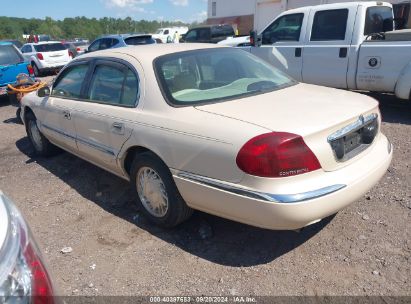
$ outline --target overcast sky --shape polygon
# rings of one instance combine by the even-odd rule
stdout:
[[[151,20],[165,20],[172,21],[179,20],[185,22],[201,21],[206,19],[207,15],[207,0],[37,0],[33,1],[22,1],[22,9],[16,9],[17,5],[1,5],[0,16],[31,18],[42,18],[49,16],[55,19],[63,19],[66,17],[71,17],[82,16],[99,18],[106,17],[124,18],[129,16],[134,19],[138,20],[142,19]],[[4,0],[0,0],[0,5]]]

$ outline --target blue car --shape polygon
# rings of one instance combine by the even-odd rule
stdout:
[[[152,35],[144,34],[123,34],[119,35],[110,35],[99,38],[92,42],[86,51],[87,52],[92,52],[112,48],[116,48],[134,45],[155,44],[156,42]]]
[[[16,82],[16,78],[18,74],[23,73],[33,75],[33,71],[32,68],[28,62],[26,62],[19,50],[10,42],[0,42],[0,97],[1,97],[7,94],[7,85],[12,84]]]

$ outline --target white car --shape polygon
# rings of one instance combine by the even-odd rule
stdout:
[[[392,157],[392,145],[380,131],[381,117],[377,102],[368,96],[340,90],[298,83],[256,56],[238,49],[201,44],[158,44],[107,50],[84,55],[76,59],[62,70],[51,88],[44,88],[22,99],[22,117],[31,143],[38,155],[51,155],[58,146],[131,182],[142,212],[154,223],[167,227],[175,226],[189,217],[193,208],[251,225],[272,229],[296,229],[309,225],[337,212],[362,196],[385,174]]]
[[[169,28],[161,28],[157,30],[155,34],[152,35],[153,38],[161,40],[162,43],[178,42],[179,41],[175,41],[176,35],[177,32],[177,37],[180,37],[188,32],[188,27],[171,27]]]
[[[28,43],[22,46],[21,51],[25,59],[30,62],[33,68],[35,76],[39,76],[43,73],[49,71],[53,71],[60,70],[64,66],[72,60],[68,51],[61,42],[55,41],[44,41],[46,42],[32,43]]]
[[[0,303],[53,303],[53,286],[46,268],[42,260],[41,255],[27,224],[13,203],[0,191]]]

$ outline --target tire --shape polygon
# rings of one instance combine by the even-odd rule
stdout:
[[[179,192],[175,184],[170,171],[164,163],[156,156],[153,153],[147,152],[140,154],[134,158],[131,168],[131,185],[136,194],[137,202],[143,215],[151,222],[163,228],[171,228],[176,226],[186,220],[192,215],[193,211],[184,201]]]
[[[41,72],[40,70],[34,62],[32,62],[32,66],[34,73],[35,77],[39,77],[41,76]]]
[[[59,148],[52,144],[39,130],[37,125],[37,121],[35,117],[32,113],[28,113],[26,117],[26,132],[29,139],[34,149],[36,155],[45,157],[55,155],[60,151]]]

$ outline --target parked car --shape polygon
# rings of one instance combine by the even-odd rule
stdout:
[[[77,47],[73,44],[75,43],[69,42],[63,42],[64,47],[69,51],[69,55],[72,59],[78,56]]]
[[[153,36],[153,38],[157,40],[158,39],[163,43],[169,43],[174,41],[175,34],[177,33],[179,37],[180,37],[186,34],[188,30],[188,27],[170,27],[166,28],[159,28]]]
[[[54,293],[53,285],[42,258],[39,250],[27,224],[14,204],[0,190],[0,291],[0,296],[3,303],[54,303],[53,299]]]
[[[392,5],[385,2],[368,1],[347,3],[329,4],[301,8],[287,11],[275,18],[261,33],[261,46],[257,43],[258,39],[254,39],[255,46],[242,48],[267,61],[297,80],[308,83],[346,89],[394,93],[399,99],[411,99],[411,34],[410,30],[398,31],[393,31],[394,18]],[[247,37],[243,37],[243,42],[239,39],[225,40],[222,44],[236,46],[240,43],[247,43]]]
[[[224,24],[222,25],[205,25],[197,27],[191,29],[182,37],[181,42],[187,42],[194,43],[192,42],[201,43],[217,43],[230,37],[235,37],[235,32],[232,26],[228,24]]]
[[[81,55],[84,54],[89,46],[89,43],[84,41],[76,41],[72,43],[76,46],[77,55]]]
[[[0,96],[3,96],[7,94],[7,88],[8,84],[13,84],[16,80],[17,75],[23,73],[33,75],[33,70],[29,63],[23,57],[20,51],[10,42],[0,42]]]
[[[51,88],[44,88],[23,98],[22,115],[28,136],[37,154],[45,156],[53,154],[58,146],[131,182],[142,211],[152,222],[165,227],[172,227],[187,219],[195,209],[251,225],[272,229],[295,229],[309,225],[337,212],[362,196],[385,174],[392,157],[392,145],[380,131],[381,117],[377,101],[363,94],[298,83],[259,58],[240,49],[202,44],[161,44],[102,51],[78,57],[61,71]]]
[[[133,45],[155,44],[156,42],[151,35],[141,34],[134,35],[128,34],[121,35],[111,35],[99,38],[92,42],[86,51],[87,52],[93,52],[99,50],[103,50],[113,48],[118,48]]]
[[[49,71],[54,71],[59,70],[71,60],[69,53],[61,42],[55,41],[46,41],[48,42],[30,43],[24,44],[21,50],[25,59],[30,62],[33,68],[35,76],[39,76],[43,73]]]

